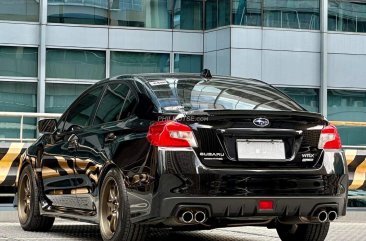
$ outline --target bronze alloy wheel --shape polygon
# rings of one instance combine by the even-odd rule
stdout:
[[[102,191],[101,202],[101,227],[108,239],[112,238],[117,230],[119,222],[121,217],[120,211],[120,202],[119,204],[120,197],[120,193],[117,184],[113,177],[108,179],[105,187]]]
[[[19,218],[22,223],[28,222],[27,221],[31,211],[31,207],[32,203],[31,204],[32,185],[31,180],[29,174],[25,174],[22,179],[21,182],[19,189],[18,208]]]

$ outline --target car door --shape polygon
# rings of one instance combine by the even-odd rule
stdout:
[[[79,143],[76,155],[76,163],[75,168],[78,194],[77,194],[80,205],[83,209],[87,209],[91,210],[95,209],[95,205],[97,194],[97,187],[100,171],[103,165],[112,158],[112,154],[111,146],[118,137],[127,131],[123,126],[124,120],[129,117],[133,110],[137,100],[132,93],[129,85],[125,83],[110,83],[106,88],[102,97],[98,108],[95,114],[93,125],[86,129],[79,137]]]
[[[79,204],[76,196],[75,165],[75,153],[78,143],[78,135],[83,132],[84,128],[89,125],[90,119],[97,103],[99,96],[103,89],[99,87],[91,90],[81,96],[69,109],[61,119],[58,124],[58,129],[56,134],[47,138],[46,139],[41,160],[41,171],[43,191],[47,198],[52,202],[51,206],[58,207],[79,208]]]

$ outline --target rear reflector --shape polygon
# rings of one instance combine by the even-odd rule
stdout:
[[[147,138],[151,144],[156,146],[163,147],[197,147],[197,143],[194,134],[192,130],[189,126],[176,122],[172,121],[158,121],[153,124],[149,127],[149,131],[147,135]]]
[[[259,203],[259,210],[273,210],[273,201],[269,200],[260,200]]]
[[[338,132],[336,127],[333,125],[328,125],[322,129],[321,134],[319,140],[318,148],[321,149],[341,149],[342,147],[341,140]]]

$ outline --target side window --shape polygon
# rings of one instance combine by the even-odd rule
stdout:
[[[107,88],[101,102],[95,117],[94,125],[116,121],[120,120],[128,116],[124,111],[127,107],[126,104],[130,106],[130,96],[134,96],[131,92],[129,87],[125,84],[110,84]]]
[[[57,128],[57,132],[59,133],[62,132],[62,131],[64,127],[65,121],[67,114],[67,113],[61,117],[58,122]]]
[[[99,88],[93,90],[88,93],[79,100],[76,105],[75,105],[70,109],[64,125],[64,131],[70,131],[74,128],[82,128],[88,125],[90,118],[97,103],[97,101],[103,89],[103,87],[99,87]]]
[[[130,91],[128,96],[122,108],[121,112],[120,117],[119,119],[121,120],[130,116],[134,109],[137,103],[137,99],[135,95]]]

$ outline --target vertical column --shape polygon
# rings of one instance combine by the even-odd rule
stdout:
[[[44,113],[45,111],[45,92],[46,64],[46,36],[47,14],[47,0],[40,0],[40,4],[39,8],[40,8],[39,14],[40,26],[39,38],[38,61],[38,71],[37,104],[37,109],[38,113]]]
[[[327,114],[327,97],[328,75],[328,40],[327,36],[328,28],[328,0],[320,0],[320,21],[321,43],[321,57],[320,62],[321,66],[320,67],[321,75],[320,82],[321,80],[320,87],[320,111],[326,118]]]
[[[174,53],[173,50],[170,54],[170,73],[174,73],[175,66],[174,65]]]
[[[111,53],[110,49],[107,49],[106,52],[106,78],[110,78],[111,57]]]

